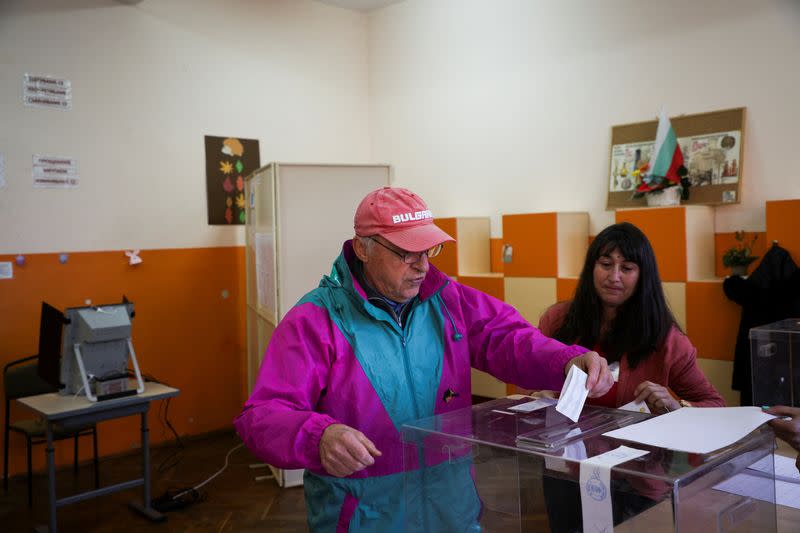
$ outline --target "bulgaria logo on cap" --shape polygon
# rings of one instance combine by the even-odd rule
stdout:
[[[406,222],[413,221],[428,219],[432,219],[433,217],[431,210],[424,210],[411,213],[411,212],[399,214],[392,215],[392,222],[395,224]]]

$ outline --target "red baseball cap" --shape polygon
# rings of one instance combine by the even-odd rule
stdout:
[[[403,250],[413,252],[421,252],[448,241],[456,241],[433,223],[433,215],[425,203],[419,196],[404,188],[383,187],[368,194],[360,203],[355,213],[354,224],[356,236],[365,237],[379,235]]]

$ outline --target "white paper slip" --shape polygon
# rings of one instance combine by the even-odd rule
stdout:
[[[590,532],[600,531],[607,532],[613,531],[613,519],[610,476],[611,468],[616,465],[649,453],[645,450],[639,450],[623,446],[621,446],[613,450],[580,462],[580,485],[583,522],[583,531]]]
[[[574,422],[577,422],[588,394],[586,387],[586,383],[588,375],[574,364],[570,369],[563,387],[562,388],[556,408],[556,410],[569,418]]]
[[[768,456],[752,465],[743,472],[721,483],[714,486],[715,489],[743,496],[751,497],[759,500],[771,502],[774,489],[775,503],[785,506],[800,509],[800,476],[795,465],[795,459],[781,456],[776,454]],[[775,481],[773,490],[772,469],[772,464],[768,464],[774,460]]]
[[[619,362],[613,362],[608,365],[608,368],[615,382],[619,381],[620,366]]]
[[[619,407],[618,409],[631,411],[643,413],[651,413],[646,403],[647,402],[638,402],[634,400],[624,405]]]
[[[641,443],[673,450],[705,454],[730,445],[741,439],[764,423],[776,417],[767,413],[757,407],[743,407],[713,408],[684,408],[638,423],[604,433],[604,436]]]
[[[558,402],[554,399],[548,398],[543,398],[517,405],[507,408],[511,411],[524,412],[530,412],[550,406],[555,404]]]

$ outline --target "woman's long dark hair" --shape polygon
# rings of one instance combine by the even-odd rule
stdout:
[[[572,303],[561,327],[556,331],[554,338],[566,343],[577,343],[592,350],[597,345],[609,361],[616,361],[627,354],[629,368],[634,368],[662,345],[672,326],[677,324],[665,300],[652,246],[642,231],[632,224],[624,222],[605,228],[593,241],[588,250]],[[603,308],[594,286],[594,270],[596,262],[603,256],[609,256],[615,249],[628,261],[636,263],[639,268],[639,279],[633,294],[618,310],[613,322],[601,338],[601,327]]]

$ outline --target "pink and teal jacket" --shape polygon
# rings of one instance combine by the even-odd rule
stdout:
[[[480,510],[468,466],[433,475],[444,458],[431,449],[417,455],[404,453],[400,430],[404,423],[471,406],[470,366],[487,372],[501,380],[530,389],[561,390],[566,362],[587,350],[578,346],[566,346],[541,334],[512,307],[481,292],[455,282],[431,266],[402,328],[385,310],[370,303],[350,269],[356,259],[348,240],[330,273],[286,315],[275,330],[262,363],[253,392],[234,424],[239,435],[258,458],[281,469],[307,468],[304,480],[309,525],[312,531],[405,531],[412,528],[405,520],[404,474],[434,468],[425,477],[428,488],[418,497],[436,507],[424,528],[431,531],[473,530]],[[319,444],[324,429],[332,423],[342,423],[362,431],[382,453],[371,466],[345,479],[328,475],[320,463]],[[447,486],[450,496],[426,497]]]

